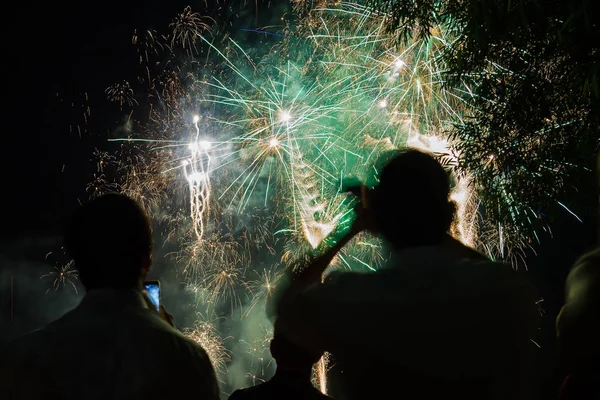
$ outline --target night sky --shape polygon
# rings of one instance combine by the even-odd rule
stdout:
[[[9,210],[7,227],[1,232],[7,237],[29,236],[33,232],[54,232],[57,226],[73,208],[78,198],[85,199],[85,186],[94,171],[90,161],[91,153],[95,147],[104,147],[107,134],[121,123],[123,117],[117,107],[107,102],[104,93],[106,87],[123,79],[134,80],[138,61],[131,39],[134,29],[156,28],[164,30],[174,15],[185,7],[186,2],[140,1],[117,2],[111,1],[93,1],[75,5],[44,3],[35,7],[24,4],[9,23],[10,40],[6,40],[9,72],[5,75],[10,95],[5,97],[3,109],[6,117],[5,148],[8,164],[5,173],[9,180],[3,187],[12,194],[5,209]],[[88,106],[91,113],[86,122],[83,116]]]
[[[171,19],[189,3],[177,1],[102,1],[54,3],[46,2],[35,5],[23,2],[5,13],[3,77],[5,81],[2,111],[4,126],[2,146],[3,152],[2,186],[5,199],[2,209],[4,214],[2,234],[0,325],[10,321],[9,301],[6,295],[11,275],[28,274],[22,270],[33,264],[42,265],[49,246],[56,248],[62,222],[75,208],[78,200],[86,200],[85,187],[96,167],[90,160],[94,147],[107,148],[106,139],[110,132],[123,123],[123,116],[118,107],[107,102],[104,91],[107,86],[124,79],[135,80],[138,62],[131,40],[134,29],[154,28],[164,31]],[[554,239],[546,238],[538,250],[539,257],[530,257],[529,266],[532,277],[546,301],[548,311],[541,343],[547,349],[540,358],[554,360],[552,321],[562,301],[562,285],[569,266],[594,241],[596,201],[591,188],[582,188],[582,201],[588,203],[583,216],[585,224],[579,223],[566,215],[554,225]],[[50,313],[43,318],[32,318],[13,332],[38,326],[54,316]],[[247,2],[245,19],[251,21],[255,11],[253,2]],[[234,20],[239,11],[230,0],[227,19]],[[86,124],[83,116],[88,106],[91,112]],[[21,311],[27,307],[22,293],[20,306]],[[263,7],[261,13],[269,14],[273,8]],[[43,293],[47,287],[41,287],[34,292]],[[33,285],[36,281],[33,277],[37,271],[29,276]],[[255,20],[254,28],[263,22]],[[201,11],[203,3],[195,9]]]

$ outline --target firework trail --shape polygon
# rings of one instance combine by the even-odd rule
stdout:
[[[196,236],[198,240],[202,240],[204,233],[204,220],[209,211],[210,193],[210,152],[211,144],[209,141],[200,139],[200,131],[198,125],[200,116],[194,116],[194,122],[196,133],[195,137],[189,146],[191,154],[190,158],[182,161],[185,176],[189,184],[190,198],[190,208],[191,218]]]
[[[312,373],[312,379],[313,385],[319,389],[322,393],[327,394],[327,375],[329,360],[329,354],[325,353],[318,362],[314,365]]]

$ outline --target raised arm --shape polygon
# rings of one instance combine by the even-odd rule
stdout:
[[[355,219],[350,212],[340,222],[332,233],[322,241],[315,251],[316,256],[307,256],[304,262],[288,267],[278,284],[271,301],[267,306],[267,313],[270,319],[274,319],[286,305],[293,301],[296,296],[303,290],[312,285],[322,282],[323,274],[337,254],[355,235],[366,229],[366,213],[361,210],[360,206],[355,208],[356,214]]]

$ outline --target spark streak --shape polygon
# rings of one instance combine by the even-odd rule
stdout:
[[[198,240],[202,240],[204,233],[205,218],[209,212],[210,198],[210,164],[211,160],[210,153],[211,145],[208,140],[200,140],[200,131],[198,126],[199,116],[194,116],[193,120],[196,133],[194,140],[190,143],[189,147],[191,154],[190,158],[183,161],[184,172],[189,185],[190,199],[190,215],[193,222],[194,231]]]

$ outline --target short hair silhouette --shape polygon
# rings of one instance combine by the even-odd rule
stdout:
[[[320,359],[321,355],[298,346],[280,334],[275,333],[270,345],[271,356],[276,360],[277,367],[282,369],[291,368],[309,373],[313,365]]]
[[[104,288],[132,288],[137,285],[141,275],[141,271],[151,254],[152,248],[152,236],[150,222],[146,213],[136,201],[124,195],[114,193],[101,196],[80,207],[65,228],[64,241],[67,252],[73,257],[82,283],[87,289]]]
[[[449,176],[440,163],[430,155],[414,149],[388,152],[381,156],[378,163],[381,172],[378,185],[373,192],[372,204],[369,205],[381,233],[396,246],[403,247],[440,244],[448,231],[454,217],[454,204],[449,201],[450,183]]]

